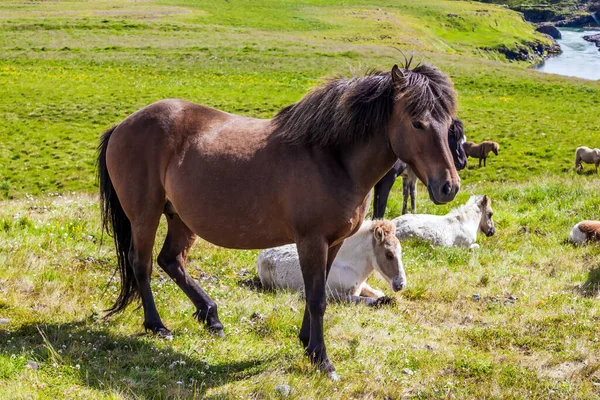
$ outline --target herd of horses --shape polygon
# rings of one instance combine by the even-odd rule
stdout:
[[[453,200],[461,186],[457,171],[466,167],[468,155],[479,159],[485,165],[489,151],[498,154],[498,143],[486,142],[479,145],[466,141],[462,123],[457,117],[456,91],[449,77],[434,66],[424,64],[413,67],[408,62],[401,68],[396,65],[389,71],[375,71],[359,77],[330,79],[297,102],[279,111],[274,118],[264,120],[235,115],[182,100],[162,100],[137,111],[102,135],[97,159],[103,227],[114,237],[120,277],[120,292],[108,315],[120,312],[138,297],[143,304],[144,328],[164,337],[172,335],[159,316],[151,289],[152,251],[160,218],[165,214],[169,230],[156,262],[186,294],[196,309],[194,316],[218,336],[224,336],[217,305],[186,270],[187,254],[198,236],[221,247],[236,249],[263,249],[258,258],[259,276],[266,286],[303,289],[306,303],[299,338],[309,359],[334,380],[338,377],[326,351],[322,327],[328,295],[373,305],[384,295],[365,283],[372,270],[378,270],[395,292],[407,286],[399,239],[415,236],[440,244],[473,247],[477,232],[494,235],[490,198],[476,195],[464,205],[444,216],[404,215],[392,221],[382,221],[390,189],[398,175],[405,179],[403,215],[408,195],[412,195],[411,210],[415,210],[416,179],[425,184],[431,201],[441,205]],[[365,220],[374,186],[374,220]]]

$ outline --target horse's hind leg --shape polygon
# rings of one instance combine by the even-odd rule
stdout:
[[[129,253],[129,260],[131,265],[137,282],[144,311],[144,328],[163,336],[170,336],[170,331],[166,329],[161,320],[156,307],[151,290],[150,284],[150,280],[152,269],[152,251],[156,233],[160,219],[160,213],[151,217],[146,216],[136,219],[131,223],[132,233],[132,241]]]
[[[411,179],[410,183],[410,187],[411,207],[411,213],[415,214],[416,210],[416,188],[417,184],[416,177],[415,179]]]
[[[183,222],[177,214],[171,216],[167,216],[168,226],[168,232],[165,242],[159,255],[157,261],[160,266],[177,284],[190,299],[197,309],[195,316],[201,321],[205,322],[209,329],[220,336],[224,336],[223,331],[223,326],[218,317],[216,304],[203,290],[189,274],[186,269],[186,264],[189,251],[195,241],[196,236]]]
[[[479,158],[479,168],[481,168],[482,164],[482,158]]]
[[[402,213],[403,215],[407,213],[407,206],[408,198],[410,194],[409,192],[410,188],[410,183],[408,179],[403,177],[403,182],[402,180],[403,186],[403,200]]]
[[[389,194],[395,182],[397,176],[391,169],[375,186],[374,190],[375,194],[373,209],[373,219],[383,219],[385,214],[385,210],[387,205]]]

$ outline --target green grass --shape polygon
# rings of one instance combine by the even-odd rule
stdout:
[[[436,1],[414,2],[407,0],[390,5],[361,2],[353,6],[290,2],[265,3],[257,10],[243,2],[209,2],[204,6],[187,6],[187,2],[92,2],[47,2],[24,6],[10,2],[1,2],[0,39],[0,117],[4,122],[0,126],[0,195],[7,198],[23,195],[94,189],[93,168],[96,139],[102,131],[143,106],[166,97],[181,97],[231,112],[260,117],[269,117],[282,107],[296,101],[324,76],[349,72],[351,68],[366,67],[390,68],[399,58],[393,46],[409,51],[413,49],[452,73],[460,92],[464,116],[470,119],[469,133],[473,137],[498,134],[478,130],[478,124],[489,120],[488,116],[471,115],[468,106],[485,98],[487,113],[503,113],[505,97],[528,98],[532,103],[545,102],[550,92],[538,87],[542,79],[532,83],[528,71],[513,77],[514,69],[499,63],[482,64],[480,56],[490,59],[502,59],[498,53],[484,49],[499,46],[513,47],[529,41],[544,40],[515,14],[507,10],[490,6],[482,13],[480,4]],[[581,98],[580,90],[597,90],[597,85],[588,84],[568,94],[567,101]],[[561,80],[550,83],[556,92],[573,91],[572,86]],[[594,120],[573,128],[596,132]],[[532,96],[528,91],[533,84],[540,97]],[[243,27],[231,20],[245,21]]]
[[[600,250],[596,246],[575,247],[562,243],[577,220],[598,218],[600,182],[594,174],[572,172],[575,147],[600,142],[600,83],[537,73],[525,64],[507,62],[494,48],[544,40],[514,12],[493,5],[456,1],[209,1],[30,2],[0,1],[0,194],[0,295],[0,317],[10,321],[0,327],[0,398],[275,398],[277,385],[290,384],[293,398],[600,398],[599,319]],[[155,270],[152,285],[163,321],[176,334],[172,343],[142,334],[142,311],[134,307],[106,322],[100,317],[116,296],[116,283],[110,280],[116,261],[110,239],[100,233],[94,172],[95,150],[100,133],[139,108],[165,97],[183,98],[239,114],[266,118],[300,98],[324,76],[370,67],[390,68],[399,58],[393,47],[414,51],[450,74],[459,92],[460,112],[470,141],[495,140],[501,144],[500,155],[489,158],[487,168],[478,168],[473,161],[461,174],[463,188],[453,205],[433,206],[420,186],[419,211],[440,214],[466,201],[471,193],[491,195],[498,234],[491,238],[480,237],[481,250],[438,249],[413,241],[403,245],[409,288],[396,296],[397,304],[377,310],[331,303],[326,314],[326,340],[331,359],[344,379],[332,384],[303,357],[297,338],[303,302],[298,294],[261,292],[247,284],[255,275],[255,251],[230,251],[199,241],[191,252],[190,272],[218,303],[228,339],[216,340],[192,319],[192,305],[162,271]],[[400,214],[400,183],[392,193],[387,216]],[[39,362],[39,370],[25,368],[27,361]],[[389,293],[384,284],[372,277],[372,284]],[[156,246],[165,239],[162,226]],[[251,318],[256,310],[265,318]]]
[[[462,398],[591,398],[599,395],[600,374],[598,316],[600,249],[595,246],[575,247],[564,242],[574,222],[598,212],[600,183],[595,177],[573,175],[521,184],[472,183],[468,189],[492,196],[497,235],[488,239],[480,235],[480,251],[455,248],[433,250],[429,245],[413,241],[403,245],[409,288],[397,296],[397,304],[374,311],[362,306],[331,304],[326,313],[326,339],[331,356],[344,380],[333,384],[313,369],[303,356],[296,338],[304,302],[298,294],[262,292],[247,284],[255,275],[255,252],[220,249],[201,241],[191,251],[189,271],[218,302],[228,338],[216,339],[193,320],[193,306],[163,272],[156,268],[152,287],[164,322],[176,335],[172,342],[141,334],[142,311],[131,306],[125,313],[106,321],[100,317],[116,296],[116,283],[109,279],[116,261],[110,241],[100,235],[97,203],[93,197],[78,195],[5,201],[0,209],[0,316],[11,319],[0,334],[0,397],[59,397],[66,393],[73,398],[170,397],[191,398],[276,397],[275,386],[289,383],[295,397],[389,398],[410,397],[435,398],[449,394]],[[422,212],[445,212],[450,206],[439,207],[427,202],[423,191],[418,203]],[[389,292],[384,282],[372,278],[372,285]],[[28,360],[40,363],[37,371],[25,368]],[[462,191],[456,203],[465,202],[469,194]],[[160,231],[157,247],[164,241],[164,225]],[[398,209],[397,195],[391,205],[391,213]],[[479,294],[482,300],[473,301],[472,294]],[[251,317],[257,310],[264,318]]]

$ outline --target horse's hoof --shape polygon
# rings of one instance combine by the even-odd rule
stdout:
[[[210,332],[214,335],[220,338],[225,338],[226,336],[223,329],[209,329]]]
[[[328,376],[330,380],[335,382],[340,381],[340,378],[336,371],[332,371],[328,373]]]
[[[169,340],[173,340],[173,334],[167,328],[163,327],[159,327],[159,328],[152,329],[152,332],[157,336],[164,339]]]
[[[385,296],[381,297],[380,297],[374,301],[374,303],[370,306],[377,308],[388,305],[395,305],[396,303],[396,299],[392,297]]]

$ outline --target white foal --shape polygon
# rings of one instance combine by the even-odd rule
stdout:
[[[488,237],[494,235],[495,231],[492,215],[491,201],[488,196],[472,196],[465,205],[453,210],[445,216],[441,216],[425,214],[406,214],[391,221],[396,225],[396,236],[401,240],[413,237],[428,241],[436,245],[449,247],[458,246],[473,248],[480,247],[475,243],[478,230],[482,231]]]
[[[373,270],[377,270],[389,284],[395,292],[406,288],[406,278],[402,260],[402,255],[400,243],[395,235],[395,226],[389,221],[375,220],[377,221],[364,221],[360,229],[352,236],[346,239],[340,249],[332,265],[327,282],[327,296],[355,302],[375,303],[375,299],[383,297],[384,293],[369,286],[366,281]],[[302,275],[296,246],[292,244],[268,249],[261,251],[257,260],[258,273],[261,283],[268,288],[304,291],[304,283]]]

